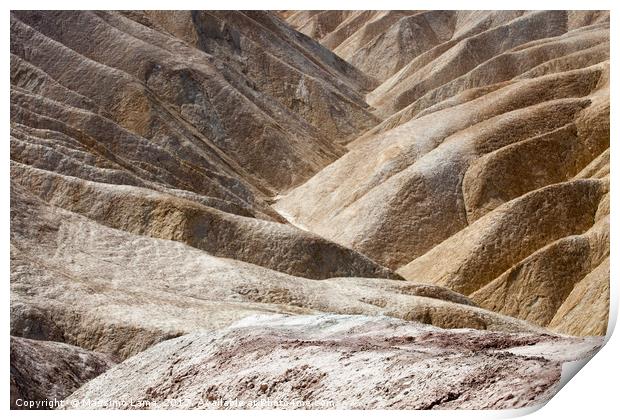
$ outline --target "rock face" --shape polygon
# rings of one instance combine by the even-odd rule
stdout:
[[[255,313],[284,313],[288,314],[327,313],[385,315],[429,323],[448,328],[465,327],[504,331],[537,331],[536,326],[479,308],[464,296],[441,287],[387,279],[357,278],[333,278],[320,281],[285,274],[241,261],[217,257],[177,241],[157,239],[107,227],[85,217],[50,205],[14,186],[12,207],[11,284],[12,291],[11,334],[42,340],[60,341],[124,358],[144,350],[154,343],[184,334],[221,327]]]
[[[56,342],[31,340],[18,337],[10,337],[10,354],[11,358],[10,373],[10,389],[11,409],[49,409],[57,407],[62,400],[86,382],[96,377],[114,365],[112,359],[104,354],[87,351],[74,346]]]
[[[75,394],[75,398],[138,398],[155,403],[171,397],[218,399],[299,398],[315,405],[326,399],[343,408],[503,408],[531,405],[551,397],[563,362],[583,357],[600,342],[557,335],[600,336],[606,333],[609,301],[609,12],[525,11],[15,11],[11,15],[11,331],[18,374],[11,377],[15,393],[37,399],[61,398],[111,365],[110,360],[126,361]],[[190,372],[174,386],[165,375],[177,369]],[[47,345],[54,363],[42,364],[41,355]],[[241,348],[239,362],[231,362],[230,348]],[[88,364],[87,376],[76,373]]]
[[[543,402],[553,394],[560,375],[562,362],[580,358],[592,352],[602,341],[598,338],[578,339],[544,335],[493,333],[464,329],[452,331],[381,317],[323,315],[294,317],[274,316],[249,318],[228,328],[208,334],[192,334],[164,342],[120,364],[78,390],[65,401],[67,408],[110,408],[123,401],[126,408],[226,408],[225,404],[245,404],[234,408],[271,408],[280,401],[287,402],[280,408],[423,409],[491,409],[516,408]],[[100,405],[88,406],[89,401],[103,399]]]
[[[603,12],[365,12],[337,15],[338,23],[312,34],[326,46],[339,37],[335,50],[354,63],[367,60],[366,66],[389,65],[392,71],[373,75],[381,84],[366,97],[385,116],[385,120],[349,144],[350,151],[278,201],[274,207],[298,225],[360,252],[411,280],[445,286],[469,296],[481,306],[566,333],[600,336],[606,332],[609,273],[599,267],[609,255],[609,15]],[[321,23],[325,15],[300,12],[286,18],[303,32]],[[597,278],[601,284],[587,288],[597,302],[593,313],[573,303],[558,311],[573,291],[572,303],[585,296],[585,286]],[[415,26],[416,41],[402,44],[387,40],[410,34],[407,24]],[[382,45],[386,42],[409,50],[408,54],[396,54]],[[573,322],[561,322],[570,306]],[[389,61],[393,57],[408,57],[405,63]]]
[[[84,215],[105,225],[139,234],[181,241],[215,254],[250,262],[289,273],[315,278],[343,275],[398,277],[356,252],[279,223],[284,220],[267,204],[269,197],[301,182],[346,151],[337,143],[377,123],[360,94],[367,80],[360,72],[327,50],[299,36],[270,13],[176,13],[56,12],[18,12],[11,14],[12,178],[31,192],[54,205]],[[303,253],[298,267],[292,267]],[[324,121],[339,125],[330,128]]]

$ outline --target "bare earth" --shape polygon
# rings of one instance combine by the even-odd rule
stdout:
[[[135,405],[148,400],[153,408],[179,404],[178,408],[215,408],[224,401],[235,401],[267,409],[269,401],[292,401],[304,403],[304,408],[399,409],[491,409],[516,408],[543,402],[552,393],[560,375],[562,362],[586,356],[600,342],[600,338],[565,338],[536,334],[491,333],[468,329],[446,330],[385,317],[323,315],[298,317],[275,316],[247,318],[230,327],[211,334],[192,334],[162,343],[128,360],[95,379],[67,398],[67,408],[80,407],[100,398],[109,402],[95,408],[109,408],[120,401]],[[569,348],[584,345],[578,353],[571,354]],[[518,354],[524,346],[528,349],[526,355]]]
[[[84,408],[84,401],[101,400],[97,408],[222,408],[221,401],[246,401],[245,409],[262,400],[289,402],[280,408],[515,408],[542,403],[554,395],[563,363],[591,356],[607,331],[609,294],[609,13],[604,11],[196,11],[14,11],[11,22],[11,408],[17,399],[39,401],[68,398],[66,408]]]

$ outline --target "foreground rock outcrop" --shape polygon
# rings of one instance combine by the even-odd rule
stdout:
[[[103,354],[87,351],[77,347],[57,342],[32,340],[10,336],[10,355],[11,359],[10,374],[10,389],[11,409],[52,409],[58,407],[61,401],[86,382],[96,377],[114,365],[113,359]]]
[[[583,339],[534,334],[491,333],[465,329],[445,330],[384,317],[344,316],[325,315],[295,317],[277,316],[248,318],[226,329],[209,334],[193,334],[167,341],[125,361],[73,393],[65,402],[68,408],[275,408],[332,408],[374,409],[383,408],[432,409],[464,408],[475,409],[496,409],[522,407],[541,403],[553,395],[560,377],[562,363],[591,355],[602,342],[599,338]]]

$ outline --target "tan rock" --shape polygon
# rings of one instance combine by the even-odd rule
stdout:
[[[549,324],[549,328],[565,334],[576,335],[605,335],[608,329],[607,325],[609,313],[609,260],[608,258],[587,275],[576,285],[571,293],[558,310]]]
[[[275,208],[294,222],[341,244],[356,249],[390,268],[397,268],[423,254],[439,243],[467,226],[467,213],[463,197],[463,176],[478,157],[557,129],[574,120],[589,102],[585,99],[573,98],[595,89],[604,69],[596,66],[588,69],[535,79],[501,88],[470,102],[430,114],[393,129],[355,148],[277,202]],[[571,178],[579,168],[565,175]],[[578,140],[582,144],[589,144],[583,137]],[[582,165],[588,165],[584,157]]]
[[[541,331],[536,326],[479,308],[463,296],[440,287],[417,285],[397,280],[358,278],[336,278],[319,281],[288,275],[236,260],[219,258],[177,241],[157,239],[103,226],[83,216],[50,206],[13,187],[11,255],[12,279],[11,334],[37,339],[61,341],[125,358],[144,350],[157,342],[188,333],[222,327],[251,314],[279,313],[294,314],[329,313],[385,315],[452,328],[464,327],[503,331]]]
[[[75,397],[131,398],[157,404],[169,397],[190,397],[183,407],[202,407],[219,398],[301,398],[313,404],[326,399],[341,408],[509,408],[543,402],[553,394],[563,362],[587,357],[601,341],[554,335],[603,335],[607,328],[609,300],[610,131],[609,11],[15,11],[11,13],[11,333],[22,357],[12,357],[14,391],[40,400],[66,394],[90,378],[76,373],[98,358],[91,350],[129,361],[76,392]],[[40,357],[46,347],[55,355],[48,363]]]
[[[399,270],[405,278],[446,286],[456,291],[469,295],[487,284],[515,264],[551,242],[567,236],[586,232],[594,223],[594,217],[598,208],[598,202],[607,189],[605,184],[597,180],[587,179],[552,185],[530,193],[507,203],[473,223],[466,228]]]
[[[401,278],[362,255],[312,234],[287,225],[229,214],[186,199],[144,188],[92,182],[16,164],[12,168],[12,174],[23,187],[48,203],[86,216],[105,225],[132,233],[182,242],[215,255],[249,262],[291,274],[320,279],[337,276],[360,276],[394,278]]]

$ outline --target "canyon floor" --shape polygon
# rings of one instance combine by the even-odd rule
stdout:
[[[544,403],[557,391],[564,363],[590,358],[603,343],[609,313],[609,11],[15,11],[11,13],[11,408],[273,408],[308,408],[489,409],[518,408]],[[221,404],[240,400],[242,407]]]

